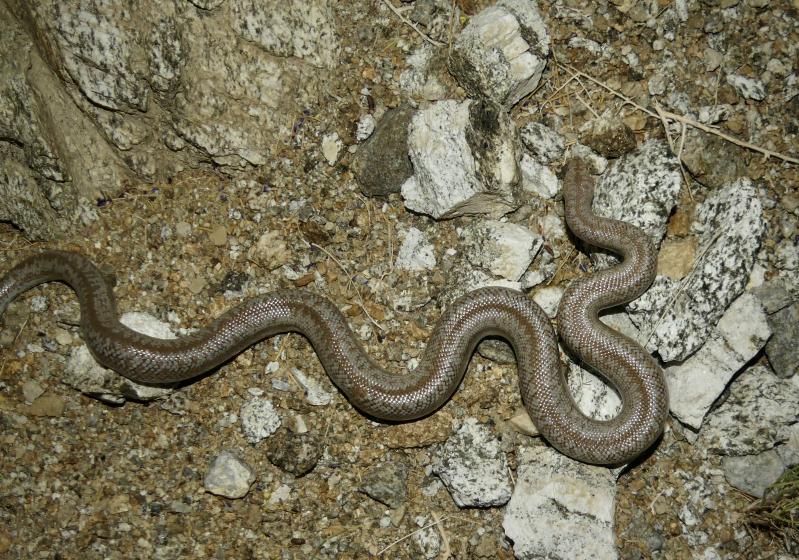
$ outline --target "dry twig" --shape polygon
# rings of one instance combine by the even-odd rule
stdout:
[[[439,47],[445,46],[445,44],[433,39],[420,30],[415,23],[405,17],[393,4],[390,0],[383,0],[384,4],[404,23],[410,27],[426,41],[432,45]]]
[[[751,143],[737,139],[720,131],[719,129],[711,127],[689,118],[672,112],[667,111],[656,105],[655,111],[645,108],[627,96],[609,86],[600,80],[570,66],[558,63],[558,65],[569,72],[574,76],[580,76],[601,87],[625,102],[648,115],[661,121],[672,120],[716,136],[744,148],[761,153],[765,159],[774,158],[795,164],[799,164],[799,159],[767,149]]]

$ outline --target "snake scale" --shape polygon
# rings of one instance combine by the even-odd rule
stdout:
[[[21,261],[0,280],[0,315],[19,294],[39,284],[56,280],[68,284],[78,295],[81,313],[81,333],[98,362],[139,383],[161,384],[188,380],[215,368],[262,339],[292,330],[307,337],[332,381],[358,410],[375,418],[390,421],[408,421],[424,417],[442,406],[459,386],[476,345],[487,336],[500,336],[510,343],[516,356],[522,399],[536,427],[550,444],[570,457],[587,463],[617,465],[633,460],[652,445],[663,431],[668,409],[668,395],[663,373],[657,362],[637,343],[604,325],[597,316],[601,310],[630,301],[648,289],[655,275],[656,251],[644,232],[630,224],[596,216],[591,209],[594,182],[584,161],[571,160],[563,179],[566,222],[573,233],[585,242],[621,254],[622,264],[573,281],[563,294],[558,313],[559,336],[575,357],[601,374],[620,394],[623,406],[619,414],[607,421],[589,418],[579,410],[570,393],[560,360],[556,335],[546,315],[532,300],[514,290],[492,287],[475,290],[457,299],[443,314],[431,334],[417,369],[400,375],[385,371],[367,355],[342,314],[330,300],[303,290],[278,291],[243,302],[198,331],[174,340],[162,340],[138,333],[119,323],[112,287],[91,261],[79,253],[48,250]]]

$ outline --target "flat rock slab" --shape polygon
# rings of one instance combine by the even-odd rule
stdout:
[[[614,541],[613,523],[616,489],[616,473],[610,469],[583,464],[572,460],[547,447],[524,448],[520,453],[518,475],[512,497],[505,511],[503,526],[506,535],[513,543],[514,554],[518,560],[537,560],[541,558],[570,560],[595,559],[614,559],[618,557]]]

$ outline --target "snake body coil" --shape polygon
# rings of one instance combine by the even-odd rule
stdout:
[[[247,301],[223,314],[204,329],[178,339],[162,340],[138,333],[119,323],[113,291],[98,269],[85,257],[74,252],[49,251],[32,256],[12,268],[0,282],[0,315],[19,294],[43,282],[62,281],[73,288],[80,300],[82,336],[99,362],[136,382],[160,384],[187,380],[213,369],[262,339],[293,330],[307,337],[331,379],[357,409],[376,418],[393,421],[408,421],[428,415],[446,402],[459,385],[478,342],[487,336],[502,336],[512,345],[517,359],[522,399],[536,427],[553,446],[574,459],[593,464],[620,464],[630,461],[651,446],[662,431],[668,410],[666,385],[659,365],[636,343],[599,322],[598,311],[632,300],[648,288],[654,278],[655,252],[645,233],[629,224],[592,215],[593,182],[584,164],[575,160],[569,166],[563,182],[567,224],[582,240],[620,253],[625,260],[618,266],[572,283],[563,296],[558,315],[561,338],[577,357],[603,375],[620,394],[623,405],[621,412],[608,422],[587,418],[577,407],[569,391],[560,361],[555,333],[543,311],[523,294],[503,288],[484,288],[466,294],[454,302],[436,324],[417,370],[401,375],[388,373],[369,358],[333,302],[304,290],[279,291]]]

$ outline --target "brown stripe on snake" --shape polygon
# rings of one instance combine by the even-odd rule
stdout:
[[[14,267],[0,281],[0,315],[19,294],[43,282],[63,281],[76,292],[80,302],[82,335],[98,362],[137,382],[156,384],[188,380],[215,368],[265,337],[292,331],[305,335],[332,381],[357,409],[376,418],[391,421],[407,421],[426,416],[442,406],[459,386],[477,343],[487,336],[500,336],[510,342],[516,356],[523,402],[536,426],[549,443],[571,458],[594,464],[625,464],[654,444],[664,426],[668,410],[667,391],[660,366],[636,343],[599,322],[599,310],[629,301],[646,290],[654,278],[655,250],[644,232],[628,224],[592,215],[593,181],[584,163],[572,160],[563,181],[567,224],[582,240],[617,252],[625,258],[621,265],[571,283],[560,304],[558,321],[561,338],[577,357],[600,373],[619,392],[623,405],[620,414],[608,421],[593,420],[580,412],[569,391],[559,357],[556,337],[546,315],[534,302],[518,292],[501,288],[481,288],[459,298],[447,309],[432,332],[418,368],[400,375],[387,372],[369,358],[337,307],[326,298],[301,290],[279,291],[241,303],[195,333],[171,341],[154,338],[132,331],[119,322],[112,289],[98,269],[82,254],[53,250],[31,256]]]

